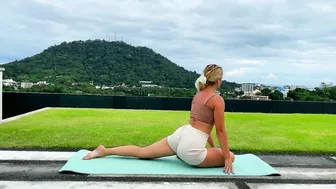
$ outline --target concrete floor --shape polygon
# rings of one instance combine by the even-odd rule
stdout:
[[[318,184],[320,185],[308,184],[248,184],[251,189],[336,189],[336,185]]]
[[[17,189],[24,188],[60,188],[64,189],[71,188],[121,188],[125,189],[132,188],[172,188],[191,188],[195,189],[202,188],[211,188],[215,189],[219,188],[228,189],[265,189],[282,188],[286,189],[299,188],[323,189],[336,188],[336,158],[325,156],[301,156],[279,155],[257,155],[262,159],[277,169],[281,174],[281,176],[247,177],[228,176],[224,177],[216,176],[194,176],[150,175],[144,176],[140,175],[83,175],[68,173],[70,174],[59,174],[58,171],[75,152],[60,152],[18,151],[0,151],[0,189],[8,189],[13,188]]]
[[[233,183],[192,183],[188,182],[182,183],[166,182],[154,183],[132,182],[62,182],[64,181],[56,182],[36,182],[14,181],[0,181],[0,188],[3,189],[46,189],[44,188],[53,189],[60,189],[58,188],[67,189],[93,189],[98,188],[103,189],[107,188],[120,189],[149,189],[153,188],[164,189],[202,189],[206,188],[217,189],[238,189],[240,188]],[[286,189],[336,189],[336,185],[318,184],[274,184],[252,183],[247,183],[248,187],[252,189],[279,189],[277,188]]]

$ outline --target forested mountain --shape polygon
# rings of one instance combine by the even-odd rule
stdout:
[[[151,81],[155,84],[167,87],[177,87],[194,88],[194,83],[198,75],[195,71],[189,71],[178,65],[161,55],[146,47],[138,47],[132,46],[123,42],[110,42],[103,40],[89,40],[83,41],[64,42],[58,45],[51,46],[42,52],[33,56],[25,58],[21,60],[8,63],[3,65],[6,69],[4,73],[4,78],[11,78],[17,81],[30,81],[34,82],[41,81],[45,81],[53,83],[68,84],[75,82],[89,82],[93,81],[95,85],[119,85],[124,82],[128,85],[138,85],[140,80]],[[231,89],[238,86],[238,84],[224,81],[222,85],[224,89]]]

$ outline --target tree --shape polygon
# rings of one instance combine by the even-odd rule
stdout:
[[[15,90],[13,86],[3,86],[3,91],[14,91]]]
[[[283,100],[289,101],[293,101],[293,99],[289,97],[287,97]]]
[[[265,96],[269,96],[271,94],[271,90],[269,88],[265,88],[261,90],[262,95]]]
[[[330,93],[330,97],[328,98],[335,100],[336,100],[336,86],[335,86],[333,87],[332,87],[329,89]]]
[[[276,90],[270,94],[269,97],[270,99],[275,100],[283,100],[283,93],[279,92],[281,91]]]

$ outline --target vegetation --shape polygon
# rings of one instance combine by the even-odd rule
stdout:
[[[132,110],[90,109],[51,109],[16,120],[11,122],[3,123],[0,128],[0,148],[22,148],[67,149],[92,149],[101,144],[111,147],[122,145],[128,145],[133,144],[141,146],[148,145],[170,134],[181,125],[187,123],[189,115],[189,111],[166,111]],[[236,152],[250,153],[255,152],[294,153],[321,154],[335,154],[336,128],[334,124],[336,121],[336,115],[298,114],[271,114],[249,113],[235,113],[225,112],[226,124],[229,140],[230,149]],[[214,129],[212,135],[217,146],[219,145]]]
[[[80,83],[88,83],[92,82],[96,85],[108,85],[106,86],[120,85],[125,82],[127,86],[140,86],[139,81],[153,81],[153,84],[159,85],[165,87],[194,88],[194,83],[199,75],[194,71],[189,71],[178,65],[172,62],[163,56],[146,47],[137,47],[129,45],[123,42],[110,42],[103,40],[88,40],[82,41],[64,42],[58,45],[51,46],[42,52],[31,57],[29,57],[2,65],[5,67],[4,78],[10,78],[19,81],[29,81],[33,82],[44,81],[65,86],[70,86],[73,82]],[[239,84],[223,81],[222,89],[233,89]]]
[[[319,88],[315,88],[315,90],[311,91],[303,89],[298,88],[294,90],[289,92],[287,96],[295,100],[306,101],[336,101],[336,86],[332,87],[330,87],[321,89]]]
[[[28,81],[32,82],[45,81],[53,85],[34,86],[25,90],[18,86],[18,90],[14,90],[14,87],[4,86],[4,91],[40,92],[59,93],[74,93],[97,94],[122,95],[145,96],[149,95],[158,96],[185,97],[191,97],[196,91],[194,83],[198,75],[195,71],[189,71],[182,67],[172,62],[163,56],[146,47],[138,47],[132,46],[123,42],[110,42],[103,40],[89,40],[83,41],[64,42],[58,45],[51,46],[42,52],[31,57],[28,57],[21,60],[3,64],[6,70],[4,73],[4,79],[13,79],[16,81]],[[316,88],[312,91],[299,88],[289,92],[286,98],[280,91],[268,89],[269,88],[262,89],[258,95],[268,96],[272,100],[321,101],[336,101],[336,87],[322,89]],[[223,81],[220,91],[223,97],[228,98],[234,98],[242,96],[243,92],[234,92],[234,88],[241,86],[233,82]],[[139,81],[151,81],[156,85],[163,86],[159,88],[142,88]],[[96,89],[97,84],[99,86],[117,86],[112,90]],[[125,83],[126,87],[120,87],[122,83]],[[249,99],[248,95],[240,98]]]
[[[24,89],[20,89],[19,92],[30,92],[50,93],[54,93],[77,94],[99,94],[106,95],[129,96],[152,96],[173,97],[190,97],[194,96],[196,92],[196,88],[192,89],[182,88],[169,88],[161,87],[163,88],[155,87],[127,87],[119,86],[112,89],[97,89],[89,84],[79,84],[74,86],[52,85],[34,86],[30,88]],[[234,97],[234,94],[229,93],[228,91],[223,89],[219,89],[219,91],[224,98],[229,98]],[[18,92],[18,91],[13,88],[14,87],[4,86],[4,91],[9,92]]]
[[[332,87],[320,88],[316,88],[313,90],[309,90],[301,88],[296,88],[295,90],[289,91],[286,98],[284,98],[284,94],[277,90],[271,91],[271,89],[267,88],[262,89],[260,94],[257,95],[259,95],[268,96],[270,99],[275,100],[286,100],[307,101],[332,101],[330,102],[336,101],[336,86]]]

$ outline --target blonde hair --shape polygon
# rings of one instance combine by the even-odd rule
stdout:
[[[196,80],[195,85],[198,91],[202,91],[204,89],[208,86],[211,86],[215,84],[217,80],[221,78],[223,74],[223,70],[222,69],[219,65],[213,64],[208,64],[204,69],[200,77]]]

